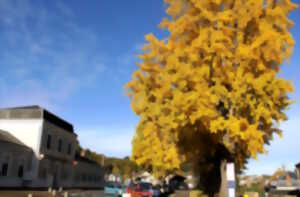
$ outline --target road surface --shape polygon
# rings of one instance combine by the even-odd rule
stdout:
[[[48,192],[49,191],[0,191],[0,197],[28,197],[29,194],[32,194],[32,197],[54,197],[54,195],[53,194]],[[71,190],[66,192],[68,192],[68,197],[105,197],[103,190]],[[65,197],[64,195],[65,191],[61,192],[56,192],[56,193],[55,197]]]

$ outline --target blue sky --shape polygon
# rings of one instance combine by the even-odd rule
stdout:
[[[131,110],[129,100],[123,87],[130,79],[132,71],[136,69],[136,56],[144,42],[144,35],[151,32],[163,39],[167,34],[156,27],[165,15],[164,11],[166,7],[161,0],[153,0],[149,1],[133,0],[126,1],[112,0],[67,1],[59,0],[48,1],[44,0],[0,0],[0,107],[6,107],[38,104],[57,114],[73,124],[78,134],[81,145],[110,156],[117,156],[122,157],[130,154],[131,148],[131,141],[138,119]],[[251,160],[249,164],[247,174],[262,173],[270,173],[279,166],[284,165],[291,169],[295,163],[300,162],[300,134],[299,130],[300,114],[300,105],[299,100],[300,92],[300,68],[297,64],[299,60],[300,48],[300,15],[299,10],[292,13],[291,17],[295,22],[295,26],[292,30],[296,43],[294,54],[289,64],[283,66],[281,76],[294,81],[296,92],[292,96],[297,102],[287,111],[290,119],[280,126],[284,129],[284,137],[280,140],[275,137],[274,141],[268,149],[269,153],[259,157],[258,161]]]

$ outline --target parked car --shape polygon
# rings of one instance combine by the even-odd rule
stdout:
[[[126,193],[132,194],[130,195],[133,195],[136,188],[136,184],[135,183],[131,183],[126,187],[126,191],[125,189]]]
[[[167,196],[172,193],[170,186],[165,182],[164,182],[161,188],[161,194],[163,194],[163,196]]]
[[[157,197],[161,196],[162,192],[161,193],[162,187],[160,185],[156,185],[152,187],[153,192],[153,196],[156,197]]]
[[[176,189],[179,190],[189,190],[188,184],[184,182],[181,182]]]
[[[125,191],[125,189],[120,183],[114,182],[108,182],[105,187],[104,190],[105,195],[119,196],[123,196],[122,195]]]
[[[134,184],[130,184],[126,189],[126,193],[128,193],[132,195],[130,196],[137,197],[150,197],[154,196],[153,193],[152,185],[151,183],[139,182],[141,183]]]
[[[186,177],[185,179],[185,177],[178,175],[176,175],[170,179],[169,184],[169,185],[171,192],[174,192],[176,190],[187,190],[188,188],[187,184],[185,182]]]

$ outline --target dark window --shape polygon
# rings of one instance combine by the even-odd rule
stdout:
[[[75,179],[76,181],[80,181],[80,174],[78,173],[76,173]]]
[[[69,156],[71,153],[71,149],[72,147],[70,142],[68,145],[68,152]]]
[[[1,175],[3,176],[7,176],[8,170],[8,164],[6,163],[5,162],[2,166],[2,170]]]
[[[23,169],[23,165],[21,165],[20,167],[19,165],[18,173],[18,177],[22,178],[23,176],[23,172],[24,174]]]
[[[47,138],[47,149],[50,149],[51,147],[51,135],[48,135]]]
[[[86,174],[82,174],[82,180],[84,183],[87,179],[87,178]]]
[[[80,175],[78,174],[75,175],[75,180],[78,181],[80,180]]]
[[[46,179],[47,175],[47,170],[44,168],[40,167],[39,170],[38,177],[41,179]]]
[[[67,170],[64,170],[61,175],[61,179],[64,180],[68,179],[68,174]]]
[[[59,139],[58,144],[58,152],[61,152],[62,150],[62,141],[63,140]]]

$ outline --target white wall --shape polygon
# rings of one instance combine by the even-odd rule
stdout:
[[[12,120],[0,119],[0,129],[1,129],[8,132],[32,149],[36,156],[39,156],[40,152],[40,147],[42,131],[43,121],[42,119],[36,119],[16,120]]]
[[[16,144],[3,141],[0,141],[0,169],[4,163],[9,165],[8,166],[7,175],[5,176],[0,176],[0,187],[17,187],[22,186],[23,180],[27,179],[31,181],[32,177],[26,177],[25,179],[26,174],[31,173],[32,171],[31,163],[32,157],[32,151],[29,149],[23,146],[16,145]],[[23,176],[22,178],[18,177],[18,172],[19,168],[22,164],[23,168]]]

